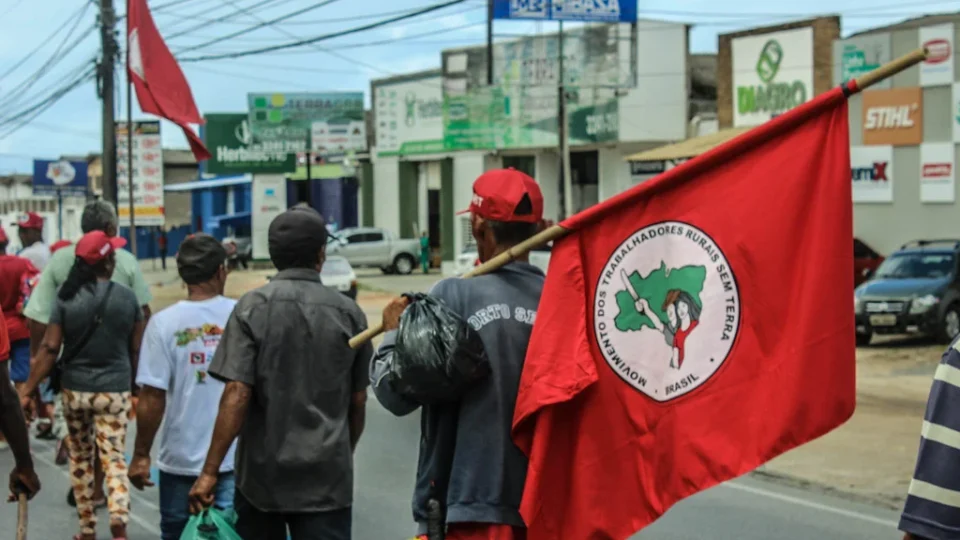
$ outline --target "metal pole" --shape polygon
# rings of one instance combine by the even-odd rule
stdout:
[[[558,49],[559,54],[558,63],[558,130],[561,155],[562,177],[562,215],[564,219],[573,215],[573,194],[569,144],[569,125],[566,90],[565,85],[564,58],[564,45],[563,22],[560,20],[559,27],[558,40],[559,44]]]
[[[127,156],[128,186],[129,205],[130,225],[129,229],[130,243],[130,250],[137,258],[137,240],[135,220],[135,195],[134,184],[135,172],[133,167],[134,161],[132,107],[133,97],[133,87],[130,67],[129,32],[130,18],[128,15],[126,36],[127,41],[126,52],[127,96],[127,145],[128,149]],[[130,14],[130,1],[127,1],[127,13]]]
[[[58,239],[63,241],[63,204],[62,189],[58,188],[57,190],[58,212]]]
[[[313,196],[312,173],[312,161],[313,155],[312,151],[308,151],[306,155],[306,175],[307,189],[308,203],[312,208],[314,205]]]
[[[494,0],[488,0],[487,19],[487,48],[486,52],[487,58],[487,84],[491,86],[493,85],[493,33],[494,8]]]
[[[117,176],[115,119],[114,110],[114,75],[116,51],[116,45],[114,38],[115,13],[113,7],[113,0],[100,0],[100,23],[102,50],[100,70],[101,96],[102,102],[102,196],[105,200],[117,205]]]

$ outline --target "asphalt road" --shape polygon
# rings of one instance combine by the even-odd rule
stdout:
[[[897,540],[896,513],[810,492],[779,486],[768,482],[746,478],[721,486],[680,503],[657,523],[630,540],[806,540],[817,539],[846,540]],[[419,437],[419,422],[417,413],[398,420],[372,401],[368,413],[367,429],[358,449],[354,519],[354,537],[358,540],[405,540],[412,535],[410,501]],[[48,443],[36,440],[34,448],[43,490],[30,504],[29,538],[44,540],[69,537],[77,531],[75,512],[65,504],[69,483],[66,468],[53,465],[53,447]],[[153,488],[143,493],[134,492],[129,538],[139,540],[158,538],[157,490]],[[0,504],[0,536],[12,538],[16,515],[16,505]],[[5,478],[13,463],[9,450],[0,453],[0,470]],[[109,538],[107,513],[101,510],[100,538]],[[132,432],[127,444],[132,449]]]

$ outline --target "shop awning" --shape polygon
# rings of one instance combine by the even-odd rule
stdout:
[[[252,175],[240,175],[238,176],[232,176],[220,177],[176,184],[172,184],[164,186],[164,191],[169,192],[180,192],[231,186],[248,184],[252,183]]]
[[[208,224],[213,227],[232,226],[242,226],[250,224],[251,216],[251,212],[241,212],[232,214],[213,216],[209,218]]]
[[[624,159],[631,162],[644,161],[659,161],[682,160],[698,156],[746,132],[752,128],[730,128],[706,135],[689,139],[673,144],[663,146],[628,156]]]

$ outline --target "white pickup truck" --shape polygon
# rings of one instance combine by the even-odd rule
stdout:
[[[332,234],[328,243],[327,252],[331,255],[337,255],[346,258],[353,267],[376,267],[388,274],[396,273],[406,275],[410,273],[419,265],[419,239],[399,239],[391,232],[380,228],[361,227],[343,229]]]

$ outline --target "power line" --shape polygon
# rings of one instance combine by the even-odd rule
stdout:
[[[187,29],[176,32],[165,37],[164,39],[168,42],[173,39],[189,34],[197,30],[208,28],[210,24],[222,22],[226,19],[236,16],[237,12],[233,12],[218,18],[199,22],[198,24]],[[266,7],[279,1],[277,0],[262,0],[246,9],[255,9],[261,7]],[[186,18],[180,20],[197,20],[192,18]],[[284,3],[290,0],[278,0]]]
[[[234,32],[197,45],[188,47],[176,52],[179,54],[192,51],[236,37],[252,32],[256,30],[293,17],[331,4],[340,0],[323,0],[321,2],[276,18],[269,21],[265,21],[251,27]]]
[[[1,81],[32,58],[38,52],[54,37],[59,35],[72,21],[75,21],[82,16],[89,7],[89,3],[85,3],[79,10],[75,12],[49,36],[40,42],[40,44],[2,74],[0,74],[0,81]]]
[[[92,80],[95,78],[96,68],[91,66],[87,71],[70,83],[65,85],[55,93],[44,100],[10,118],[0,122],[0,127],[5,127],[15,124],[9,129],[0,134],[0,140],[8,137],[32,121],[59,101],[68,94],[83,84]]]
[[[182,62],[194,62],[227,58],[236,58],[260,54],[313,44],[323,41],[386,26],[393,23],[412,18],[465,2],[467,0],[449,0],[445,2],[432,5],[414,12],[382,20],[378,22],[302,40],[284,44],[231,53],[183,58],[179,60]],[[261,23],[261,27],[271,23]]]

